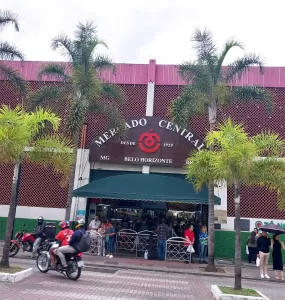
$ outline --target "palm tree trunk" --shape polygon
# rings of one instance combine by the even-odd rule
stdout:
[[[240,185],[237,183],[235,183],[235,211],[235,229],[236,233],[235,242],[235,278],[234,289],[239,290],[242,288],[241,281],[241,238],[240,233],[241,229],[240,216]]]
[[[209,185],[209,203],[208,210],[208,264],[205,270],[207,272],[216,272],[217,270],[215,266],[214,258],[215,242],[214,219],[214,184],[212,181]]]
[[[205,270],[207,272],[216,272],[217,270],[215,266],[214,258],[215,246],[215,240],[214,219],[214,182],[210,182],[209,184],[209,188],[208,209],[208,264]],[[212,104],[209,108],[209,115],[210,131],[213,131],[215,127],[216,123],[216,114],[217,112],[216,107],[216,103],[212,103]]]
[[[9,263],[9,259],[10,243],[13,230],[15,217],[16,213],[19,185],[20,181],[21,167],[21,161],[15,165],[14,169],[14,173],[12,187],[12,192],[11,201],[9,209],[8,218],[6,228],[6,233],[3,250],[2,258],[0,264],[1,267],[8,268],[10,267]]]
[[[75,175],[77,159],[77,152],[79,137],[79,133],[76,133],[75,137],[74,138],[74,146],[75,144],[76,148],[73,153],[74,154],[74,158],[71,172],[69,180],[68,196],[66,206],[65,220],[70,220],[71,218],[71,214],[70,216],[71,210],[72,202],[74,186]]]

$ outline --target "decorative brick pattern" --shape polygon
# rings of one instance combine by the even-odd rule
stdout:
[[[133,118],[139,118],[145,116],[146,108],[147,89],[147,85],[124,85],[120,86],[124,94],[125,98],[123,103],[119,107],[123,115],[126,120]],[[92,141],[96,136],[101,134],[109,128],[109,124],[106,118],[93,113],[89,115],[86,122],[87,126],[86,147],[88,148],[92,142]]]

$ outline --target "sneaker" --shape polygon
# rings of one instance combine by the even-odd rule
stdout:
[[[109,257],[111,255],[107,254],[106,257]]]
[[[261,273],[260,276],[263,280],[264,276],[263,273],[262,275]]]
[[[264,276],[266,279],[270,279],[271,278],[267,275],[269,274],[265,274]]]
[[[110,256],[109,254],[109,258],[113,258],[113,257],[112,253]]]

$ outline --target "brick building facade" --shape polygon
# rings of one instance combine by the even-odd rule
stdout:
[[[120,85],[125,95],[125,100],[120,108],[126,120],[133,118],[140,118],[146,115],[150,115],[168,118],[167,112],[171,102],[179,95],[185,83],[177,75],[177,66],[169,65],[156,65],[155,60],[150,60],[149,64],[117,64],[117,71],[115,75],[110,72],[102,72],[101,76],[103,80]],[[267,115],[264,107],[259,104],[236,104],[230,107],[225,107],[218,112],[218,121],[231,116],[234,121],[244,123],[249,133],[253,135],[267,129],[279,133],[281,137],[285,138],[285,68],[266,68],[263,76],[259,73],[257,68],[252,68],[232,85],[259,85],[269,89],[273,96],[274,102],[274,108],[271,115]],[[64,218],[67,195],[67,188],[59,187],[59,178],[50,170],[26,162],[23,166],[19,192],[16,227],[24,223],[32,224],[37,217],[41,215],[50,220],[60,220]],[[246,187],[241,189],[241,217],[249,220],[250,228],[254,227],[256,221],[282,223],[285,218],[285,211],[278,210],[276,195],[264,188],[254,187]],[[139,166],[123,166],[103,164],[88,164],[88,150],[93,139],[109,127],[104,116],[89,114],[87,120],[86,143],[84,149],[79,149],[78,156],[80,166],[77,171],[74,188],[79,187],[89,182],[91,169],[122,170],[139,171],[143,169]],[[227,210],[227,224],[221,224],[221,230],[216,231],[217,245],[223,234],[232,240],[234,227],[234,200],[232,188],[222,187],[215,192],[222,200],[221,205],[217,208]],[[13,166],[0,166],[0,223],[0,238],[3,237],[3,232],[8,212],[8,205],[10,201]],[[41,81],[36,77],[42,62],[26,62],[22,64],[17,62],[12,62],[11,65],[16,68],[29,83],[31,89],[36,89],[45,84],[61,84],[55,80],[46,77]],[[8,82],[0,79],[0,103],[13,106],[26,103]],[[208,129],[207,114],[193,117],[188,127],[203,139]],[[78,210],[83,211],[86,204],[86,199],[74,199],[73,212],[75,218]],[[150,172],[170,173],[178,171],[165,168],[151,167]],[[230,256],[221,246],[217,253],[221,256]],[[83,181],[79,183],[79,177],[83,175]]]

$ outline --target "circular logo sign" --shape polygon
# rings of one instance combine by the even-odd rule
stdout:
[[[138,141],[139,146],[142,151],[148,153],[153,153],[157,151],[160,147],[160,137],[157,133],[153,132],[153,129],[151,129],[150,132],[146,132],[141,134]]]
[[[257,228],[259,228],[263,226],[263,222],[261,221],[256,221],[255,226]]]

